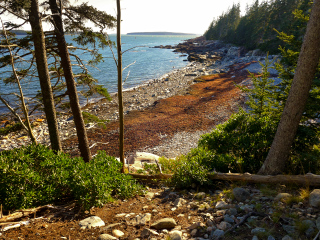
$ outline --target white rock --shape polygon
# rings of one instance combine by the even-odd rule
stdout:
[[[291,197],[292,197],[292,195],[288,193],[278,193],[276,197],[275,196],[274,201],[279,201],[287,199]]]
[[[122,231],[115,229],[114,230],[113,228],[112,233],[115,237],[119,238],[124,236],[124,233]]]
[[[97,216],[91,216],[91,217],[84,219],[79,222],[79,225],[81,229],[91,229],[93,227],[98,227],[105,226],[105,224],[103,220]]]
[[[314,189],[310,194],[309,198],[309,202],[312,207],[320,207],[320,189]]]
[[[119,218],[124,217],[127,215],[126,213],[123,213],[115,215],[115,218]]]
[[[117,238],[108,234],[103,234],[99,236],[98,239],[99,240],[116,240]]]
[[[172,230],[174,231],[169,232],[169,236],[171,240],[181,240],[182,238],[182,232],[177,230]]]
[[[226,208],[229,206],[226,202],[222,201],[218,201],[216,204],[215,208],[217,209],[221,209]]]

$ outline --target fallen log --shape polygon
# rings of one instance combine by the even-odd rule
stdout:
[[[278,183],[283,184],[291,184],[309,186],[320,186],[320,175],[317,175],[309,173],[304,175],[274,175],[276,176],[268,175],[261,175],[245,173],[246,174],[234,173],[209,173],[208,178],[212,180],[235,181],[241,181],[251,183],[261,183],[274,184]],[[134,178],[141,180],[161,180],[170,179],[172,176],[172,174],[163,174],[151,175],[133,174],[129,174]]]

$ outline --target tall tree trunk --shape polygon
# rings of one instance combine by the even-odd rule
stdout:
[[[44,109],[48,125],[50,140],[52,149],[57,152],[62,150],[59,136],[59,132],[57,122],[53,96],[51,86],[50,78],[49,74],[47,61],[46,54],[45,42],[41,19],[40,17],[38,0],[31,0],[31,6],[30,10],[29,19],[32,30],[32,38],[33,36],[35,54],[37,67],[42,95],[42,100],[44,105]]]
[[[68,92],[69,96],[71,109],[73,114],[75,124],[79,143],[79,148],[82,157],[85,162],[89,162],[91,158],[91,154],[90,150],[85,126],[79,102],[78,97],[76,86],[73,74],[72,69],[69,53],[67,48],[67,44],[65,40],[63,25],[62,21],[61,14],[62,9],[58,7],[56,0],[49,0],[50,8],[52,12],[53,16],[52,16],[55,28],[55,32],[58,46],[59,54],[61,60],[61,64],[63,68],[65,78]]]
[[[273,142],[267,157],[263,165],[257,174],[268,174],[273,175],[281,173],[285,168],[285,164],[289,157],[291,146],[294,140],[306,104],[317,67],[319,63],[320,53],[320,0],[314,0],[311,13],[303,43],[299,57],[295,74],[285,107]]]
[[[121,39],[121,11],[120,0],[117,0],[117,47],[118,59],[117,63],[118,63],[117,67],[118,77],[118,92],[119,112],[119,123],[120,127],[119,146],[119,150],[120,160],[123,165],[121,171],[123,174],[125,170],[124,148],[124,124],[123,103],[122,82],[122,60]]]

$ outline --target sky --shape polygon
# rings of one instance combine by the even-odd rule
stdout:
[[[240,3],[241,9],[241,14],[245,13],[246,4],[251,4],[256,0],[195,0],[121,0],[122,18],[122,33],[124,34],[130,32],[157,32],[161,31],[200,34],[202,35],[207,29],[214,18],[219,16],[235,3],[235,4]],[[78,0],[77,3],[82,2],[87,2],[100,10],[103,10],[111,15],[116,16],[116,0]],[[109,33],[115,33],[114,29],[113,31],[109,31]]]

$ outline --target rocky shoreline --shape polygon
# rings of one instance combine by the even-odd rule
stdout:
[[[149,107],[157,101],[168,98],[173,96],[185,94],[187,89],[194,83],[194,79],[200,76],[228,72],[231,66],[238,63],[249,63],[255,61],[263,60],[265,57],[258,51],[245,52],[242,48],[233,46],[216,41],[207,41],[201,38],[191,39],[175,46],[157,46],[160,48],[174,48],[176,52],[188,54],[190,63],[185,67],[181,69],[176,69],[158,79],[154,79],[134,88],[124,91],[124,113],[127,114],[132,111],[145,109]],[[95,115],[106,122],[115,121],[118,119],[118,105],[117,94],[113,94],[110,102],[103,98],[97,102],[89,104],[82,110]],[[16,148],[30,143],[27,135],[24,131],[16,132],[0,137],[0,150],[7,150]],[[75,127],[70,113],[58,112],[58,123],[62,141],[76,135]],[[46,145],[50,145],[47,127],[45,119],[35,119],[34,117],[33,121],[35,125],[34,130],[36,134],[38,142]],[[187,153],[190,149],[195,146],[201,134],[205,133],[209,129],[204,129],[204,131],[200,131],[190,138],[190,134],[178,138],[186,138],[190,142],[190,146],[186,146],[183,153]],[[151,149],[155,154],[164,155],[162,150],[158,149]],[[93,128],[98,124],[90,123],[85,126],[89,129]],[[172,157],[172,154],[168,154]]]

